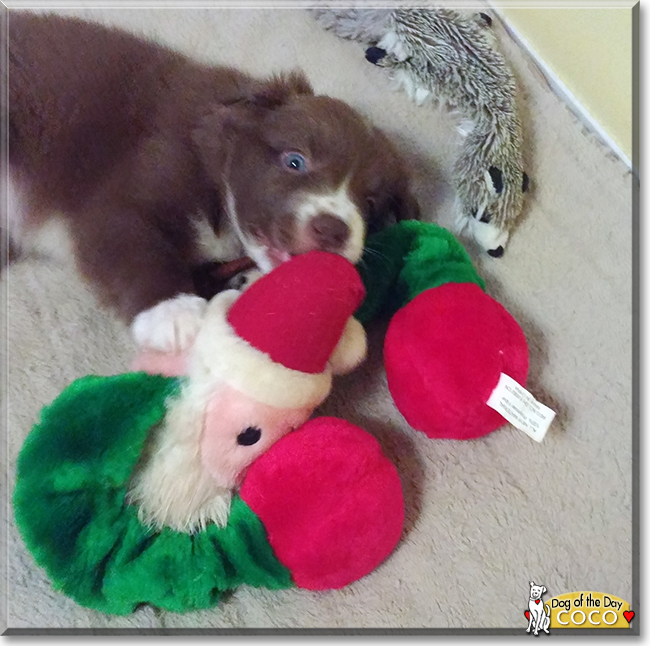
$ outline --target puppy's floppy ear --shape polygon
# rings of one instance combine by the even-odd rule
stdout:
[[[408,219],[419,219],[420,213],[420,209],[418,201],[408,186],[400,190],[395,190],[386,196],[369,198],[369,203],[368,234],[372,234],[397,222]]]
[[[276,74],[268,81],[262,84],[261,88],[252,95],[248,100],[249,103],[258,107],[269,109],[273,109],[288,102],[293,97],[301,95],[313,95],[314,91],[305,74],[301,71],[296,70],[288,73]]]
[[[192,134],[194,143],[203,156],[214,160],[223,154],[229,140],[235,132],[254,131],[265,113],[284,104],[293,97],[301,95],[313,95],[313,89],[303,72],[295,71],[274,75],[271,79],[255,85],[249,93],[226,105],[217,104],[210,106],[209,110],[202,118]]]
[[[239,103],[231,105],[217,105],[211,106],[210,111],[202,116],[192,134],[192,140],[204,167],[212,177],[219,177],[224,167],[231,137],[237,127],[245,126],[248,116]]]
[[[386,198],[378,202],[376,214],[379,218],[389,222],[393,220],[397,222],[402,220],[415,219],[419,219],[420,215],[420,208],[419,203],[413,192],[409,181],[404,180],[392,188],[388,188],[388,192]]]
[[[246,98],[226,105],[217,104],[210,106],[209,111],[200,118],[198,124],[192,133],[192,139],[203,165],[213,177],[220,175],[223,170],[231,144],[236,137],[251,135],[255,135],[263,119],[266,109],[250,101]]]
[[[420,205],[412,190],[409,184],[392,196],[391,203],[392,201],[395,217],[397,221],[412,219],[419,219],[420,215]]]
[[[377,128],[372,129],[374,141],[373,151],[369,154],[373,159],[371,170],[375,177],[372,183],[374,200],[372,217],[384,225],[396,221],[411,219],[420,219],[420,207],[417,199],[412,189],[412,174],[410,164],[386,134]]]

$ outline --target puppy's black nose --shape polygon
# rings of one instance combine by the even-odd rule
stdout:
[[[375,64],[384,57],[385,57],[387,53],[385,50],[374,46],[368,48],[365,53],[366,60],[374,64]]]
[[[500,246],[495,249],[491,249],[486,252],[492,257],[497,258],[502,257],[504,253],[504,249],[503,246]]]
[[[310,235],[316,244],[317,248],[326,251],[339,251],[348,240],[350,233],[349,227],[341,218],[331,214],[326,213],[313,217],[310,221],[308,227]]]

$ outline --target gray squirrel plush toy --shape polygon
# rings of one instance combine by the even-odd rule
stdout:
[[[480,247],[493,257],[501,256],[513,228],[523,209],[523,195],[529,188],[529,179],[522,167],[522,130],[517,108],[515,79],[503,57],[493,46],[490,30],[492,20],[485,12],[467,15],[445,8],[410,9],[370,9],[362,8],[344,9],[318,8],[308,10],[321,25],[341,37],[356,40],[366,45],[366,57],[371,63],[391,70],[393,77],[418,105],[433,99],[459,113],[462,119],[458,129],[465,138],[454,166],[454,179],[457,196],[457,234],[466,229]]]

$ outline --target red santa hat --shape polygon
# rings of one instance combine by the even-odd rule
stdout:
[[[366,341],[364,329],[352,316],[363,300],[365,291],[358,273],[352,264],[342,256],[320,251],[313,251],[292,258],[255,282],[242,294],[231,291],[220,294],[210,302],[204,323],[195,343],[191,373],[207,382],[215,380],[224,381],[264,402],[281,407],[317,406],[329,393],[332,374],[348,372],[364,359],[366,350]]]

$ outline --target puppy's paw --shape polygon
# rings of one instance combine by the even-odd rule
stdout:
[[[174,298],[164,301],[153,307],[138,314],[131,324],[131,333],[138,347],[142,350],[151,350],[167,353],[176,353],[184,351],[192,344],[201,324],[208,301],[198,296],[187,294],[182,294]]]

